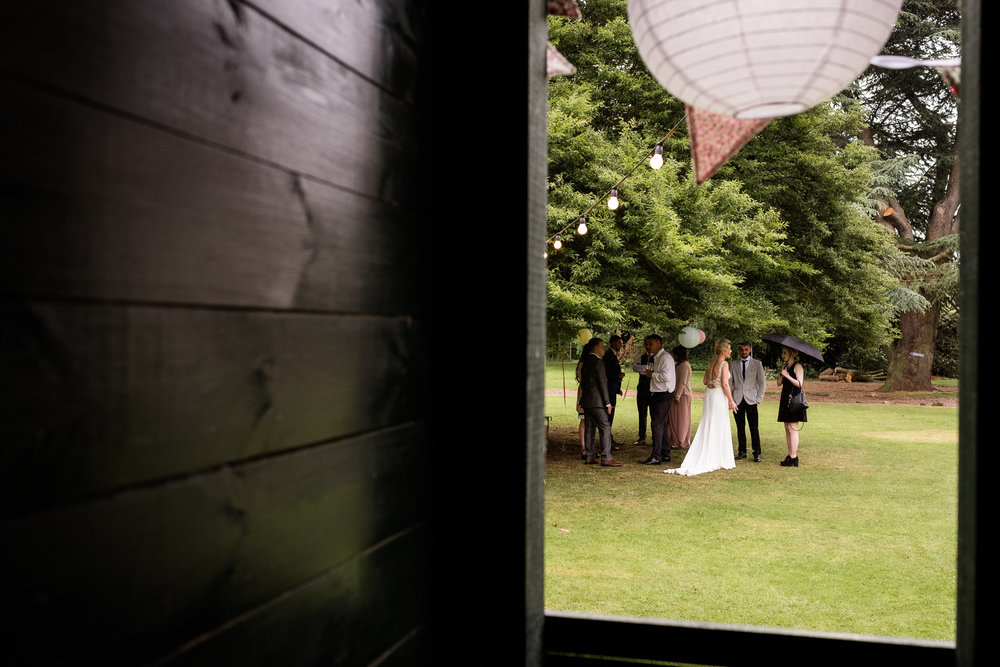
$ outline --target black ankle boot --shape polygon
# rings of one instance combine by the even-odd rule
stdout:
[[[798,457],[793,458],[787,455],[784,460],[780,464],[781,466],[788,467],[798,467]]]

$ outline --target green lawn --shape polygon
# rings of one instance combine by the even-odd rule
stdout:
[[[936,639],[954,639],[957,478],[957,408],[814,403],[801,434],[799,469],[778,466],[786,453],[782,426],[776,422],[776,402],[761,405],[762,463],[739,461],[736,469],[687,478],[664,475],[661,467],[637,465],[650,450],[627,445],[614,455],[627,463],[619,469],[584,466],[577,453],[574,367],[567,361],[567,397],[546,395],[546,413],[552,417],[546,474],[546,607],[551,609]],[[621,400],[614,428],[617,441],[633,442],[638,426],[634,399]],[[548,365],[548,388],[562,388],[558,362]],[[702,401],[694,400],[692,426],[697,427]]]

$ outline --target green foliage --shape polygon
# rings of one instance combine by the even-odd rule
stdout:
[[[650,152],[652,147],[683,115],[683,106],[650,77],[636,51],[626,19],[624,0],[587,0],[582,22],[549,17],[550,40],[578,68],[575,77],[550,79],[548,232],[552,235],[566,227],[563,250],[549,250],[548,309],[550,339],[570,340],[582,326],[602,334],[618,327],[638,333],[655,330],[670,339],[686,323],[704,330],[710,338],[756,340],[772,330],[787,331],[818,345],[874,355],[890,340],[893,307],[887,295],[897,282],[887,267],[897,253],[887,232],[871,220],[871,185],[879,177],[870,167],[878,152],[856,140],[865,122],[865,111],[855,99],[845,98],[772,123],[714,177],[700,187],[694,184],[685,125],[665,144],[664,167],[656,172],[643,163],[619,188],[620,209],[611,212],[601,197]],[[591,206],[586,237],[574,234],[575,219]]]
[[[862,100],[869,113],[868,121],[872,139],[885,162],[875,168],[878,173],[889,177],[880,185],[893,191],[919,239],[923,236],[934,206],[945,194],[950,170],[956,158],[957,124],[957,101],[936,69],[928,67],[894,70],[872,66],[861,76],[848,94]],[[924,59],[937,59],[959,56],[960,38],[958,4],[953,0],[907,0],[903,5],[896,27],[881,53]]]
[[[860,133],[865,111],[857,104],[842,104],[817,106],[804,113],[775,120],[727,164],[724,171],[739,177],[748,193],[778,210],[787,222],[786,233],[798,264],[783,284],[792,296],[786,310],[791,328],[802,330],[806,335],[797,334],[822,347],[829,339],[840,338],[841,347],[873,349],[888,343],[892,308],[886,295],[896,283],[886,267],[898,254],[888,233],[863,211],[871,175],[869,167],[877,152],[859,142],[847,139]]]

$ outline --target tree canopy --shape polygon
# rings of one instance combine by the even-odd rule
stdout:
[[[869,67],[850,92],[869,109],[868,126],[863,134],[864,141],[878,149],[880,158],[873,165],[876,178],[873,193],[880,219],[891,230],[904,259],[897,263],[894,271],[900,281],[893,293],[899,312],[899,337],[889,351],[889,371],[885,389],[929,390],[939,348],[937,335],[943,317],[950,340],[944,341],[944,357],[951,372],[955,370],[957,323],[959,200],[959,178],[957,148],[957,97],[935,68],[926,67],[898,70]],[[960,17],[955,0],[907,0],[903,5],[897,25],[882,52],[920,59],[950,58],[959,55]]]
[[[705,330],[709,337],[754,340],[773,330],[786,332],[855,359],[877,356],[891,339],[893,310],[888,294],[899,283],[889,269],[898,253],[887,230],[872,220],[869,203],[877,151],[860,140],[866,113],[858,100],[845,97],[791,117],[774,120],[711,179],[699,187],[694,182],[685,125],[665,144],[664,167],[656,172],[643,163],[619,188],[620,208],[611,212],[602,202],[590,211],[586,236],[564,233],[564,248],[548,254],[548,317],[550,337],[565,340],[583,326],[605,333],[619,326],[632,331],[657,331],[670,340],[686,323]],[[669,95],[647,72],[633,44],[623,0],[587,0],[580,22],[550,16],[550,40],[578,68],[575,76],[549,80],[549,234],[554,234],[587,209],[651,151],[653,144],[684,116],[683,104]]]

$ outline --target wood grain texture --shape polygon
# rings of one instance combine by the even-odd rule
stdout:
[[[3,525],[4,591],[20,613],[12,625],[14,655],[38,653],[34,664],[69,664],[81,652],[108,657],[104,664],[137,663],[171,652],[190,641],[285,595],[295,598],[303,586],[329,576],[322,595],[333,609],[325,617],[332,621],[338,615],[353,633],[372,620],[374,608],[391,599],[396,603],[382,624],[395,629],[382,638],[386,647],[415,625],[413,606],[421,599],[419,579],[408,584],[388,574],[395,567],[416,577],[423,561],[412,538],[381,562],[377,544],[409,530],[425,518],[428,480],[413,442],[426,437],[418,428],[401,428],[213,471],[63,509],[9,520]],[[290,600],[284,605],[292,622],[317,604],[307,592],[303,608]],[[58,627],[61,641],[35,647],[30,641]],[[372,631],[355,639],[315,636],[315,642],[364,643]],[[374,591],[380,578],[397,588]]]
[[[4,359],[7,381],[18,389],[3,406],[3,482],[0,487],[4,513],[54,505],[119,488],[197,471],[266,454],[391,426],[420,416],[428,362],[420,354],[422,333],[409,319],[59,304],[8,305],[3,313]]]
[[[409,102],[415,102],[420,93],[417,83],[421,80],[420,68],[428,66],[420,57],[426,39],[424,3],[407,0],[381,0],[377,2],[330,2],[326,0],[303,0],[293,4],[283,0],[254,0],[253,5],[345,64]]]
[[[422,623],[426,621],[429,591],[434,587],[427,575],[429,545],[423,530],[419,528],[394,537],[368,552],[284,595],[273,603],[248,614],[155,663],[174,667],[204,665],[321,665],[410,665],[433,664],[435,659],[427,650]]]
[[[16,4],[5,19],[10,37],[0,42],[0,63],[11,74],[282,166],[286,169],[388,202],[416,203],[424,187],[421,171],[413,169],[426,155],[419,140],[421,120],[409,105],[243,3],[223,0],[160,0],[136,4],[128,0],[104,0],[85,2],[51,3],[42,8]],[[387,17],[359,6],[336,30],[335,52],[355,54],[373,62],[365,71],[392,70],[409,60],[412,47],[400,20],[389,28]],[[296,3],[287,5],[282,13],[290,23],[313,23],[320,3]]]
[[[379,313],[414,313],[425,309],[427,285],[412,276],[425,262],[425,221],[394,207],[338,190],[132,121],[15,84],[0,87],[20,104],[1,107],[0,121],[17,130],[7,144],[8,158],[0,169],[9,219],[0,232],[2,290],[8,293],[251,307]]]
[[[526,123],[543,128],[544,118],[525,115],[527,81],[544,75],[529,69],[525,23],[545,24],[540,4],[454,7],[417,0],[253,2],[217,0],[83,1],[18,5],[6,12],[0,49],[0,92],[17,102],[1,107],[7,160],[0,173],[8,221],[0,238],[6,375],[19,394],[6,405],[0,538],[4,591],[17,618],[7,625],[9,654],[28,664],[69,664],[96,655],[106,664],[429,664],[428,655],[444,664],[535,664],[540,572],[525,573],[540,560],[538,525],[540,472],[538,403],[528,405],[525,388],[539,383],[523,351],[524,337],[543,335],[537,302],[528,307],[524,231],[539,224],[537,206],[525,212]],[[460,364],[461,379],[485,386],[439,406],[433,392],[447,390],[443,364]],[[490,172],[462,164],[468,138],[489,135]],[[439,174],[450,200],[439,208],[424,193]],[[471,253],[467,241],[485,229],[505,229]]]

